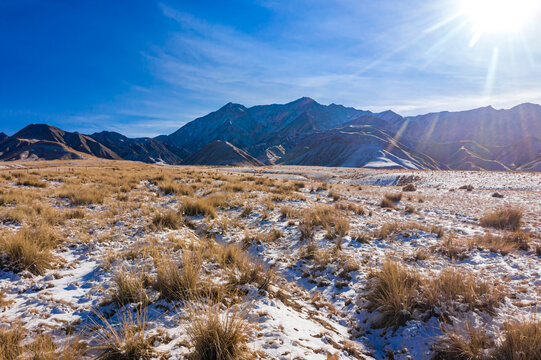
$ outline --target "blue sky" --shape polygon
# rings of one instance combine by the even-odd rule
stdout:
[[[391,109],[405,116],[435,111],[467,109],[487,105],[503,108],[526,102],[541,103],[541,25],[532,21],[525,24],[520,32],[482,34],[472,47],[474,32],[471,18],[462,13],[461,1],[441,0],[426,1],[310,0],[151,1],[127,0],[108,1],[0,0],[0,130],[10,134],[32,122],[50,123],[65,129],[89,133],[105,129],[120,132],[129,136],[151,136],[170,133],[189,121],[217,109],[230,101],[247,105],[282,103],[307,95],[324,104],[337,103],[375,111]]]

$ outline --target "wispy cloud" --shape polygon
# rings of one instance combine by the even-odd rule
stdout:
[[[214,23],[170,5],[159,4],[164,17],[177,24],[165,43],[143,53],[155,82],[147,87],[133,85],[132,91],[95,110],[111,117],[89,121],[89,129],[96,124],[134,136],[172,132],[185,123],[216,109],[230,101],[248,105],[288,102],[302,96],[310,96],[323,103],[336,103],[377,111],[391,109],[405,115],[444,110],[458,110],[488,105],[511,106],[524,101],[540,102],[539,85],[541,70],[535,66],[541,47],[526,37],[520,41],[507,42],[496,39],[483,39],[474,48],[470,48],[471,30],[457,9],[454,1],[393,3],[338,0],[332,3],[318,0],[291,2],[260,0],[260,4],[275,15],[270,23],[263,26],[255,33],[221,23]],[[496,42],[499,46],[498,65],[491,60]],[[490,93],[486,92],[487,74],[491,74]],[[115,117],[119,119],[114,125],[108,121]]]

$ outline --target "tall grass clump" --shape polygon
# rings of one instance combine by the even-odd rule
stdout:
[[[220,307],[220,303],[198,306],[192,305],[190,308],[191,322],[188,329],[190,338],[193,346],[193,351],[189,357],[192,360],[239,360],[248,359],[249,353],[247,346],[248,336],[248,324],[245,320],[246,316],[244,312],[235,308],[231,308],[224,311]]]
[[[152,220],[152,224],[158,229],[163,229],[165,228],[175,230],[179,228],[182,221],[182,215],[181,215],[173,210],[169,210],[163,213],[157,213],[153,216]]]
[[[0,359],[5,360],[15,360],[20,359],[24,352],[24,348],[21,343],[24,340],[26,331],[24,329],[19,323],[16,323],[10,327],[6,326],[0,326]]]
[[[195,199],[189,198],[185,198],[181,207],[181,211],[184,215],[191,216],[208,216],[215,219],[216,215],[215,204],[211,200],[204,198]]]
[[[471,322],[467,322],[461,326],[443,326],[443,337],[436,343],[434,360],[487,360],[493,358],[488,355],[489,349],[493,348],[494,342],[487,333],[484,328],[474,326]]]
[[[57,197],[68,199],[72,205],[77,206],[97,204],[103,204],[106,194],[106,190],[102,188],[98,188],[94,186],[80,185],[65,185],[59,189],[57,193]]]
[[[0,235],[0,252],[7,258],[8,266],[15,272],[26,270],[35,275],[41,275],[48,269],[52,268],[56,258],[50,251],[53,247],[62,241],[61,237],[46,224],[43,223],[38,225],[25,227],[15,233],[9,233],[5,232]]]
[[[508,206],[501,207],[493,211],[491,211],[482,216],[480,220],[480,225],[484,227],[492,227],[498,229],[515,231],[519,229],[521,225],[523,214],[523,212],[520,208],[507,205]]]
[[[366,295],[369,302],[368,307],[368,311],[375,311],[379,312],[379,319],[373,324],[377,327],[398,327],[404,324],[411,316],[411,312],[418,294],[418,290],[420,283],[420,277],[415,273],[407,269],[399,263],[390,259],[386,259],[382,265],[381,270],[370,274],[371,281],[369,285],[370,292]]]
[[[183,300],[193,298],[201,290],[200,281],[201,260],[191,253],[185,252],[183,255],[181,267],[171,258],[163,258],[158,260],[157,267],[157,273],[156,288],[160,293],[162,297],[169,301]]]
[[[136,271],[131,271],[124,267],[120,267],[113,279],[114,280],[115,288],[113,294],[113,301],[120,306],[132,303],[140,303],[144,306],[149,303],[149,299],[146,290],[147,277],[142,272]]]
[[[503,331],[504,339],[496,348],[493,355],[495,360],[537,360],[541,358],[541,320],[533,318],[535,319],[520,321],[512,321],[505,323]]]
[[[145,332],[148,326],[145,313],[138,311],[134,314],[130,313],[122,313],[119,317],[118,324],[113,324],[102,315],[98,315],[101,324],[95,324],[97,328],[96,332],[93,337],[93,341],[90,345],[89,352],[95,355],[94,359],[101,360],[145,360],[150,359],[159,355],[152,344],[153,339],[146,336]]]

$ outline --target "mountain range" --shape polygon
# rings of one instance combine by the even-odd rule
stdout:
[[[541,170],[541,105],[525,103],[504,111],[489,107],[457,112],[441,112],[409,117],[404,117],[390,110],[377,113],[334,104],[322,105],[310,98],[304,97],[289,103],[246,107],[239,104],[229,103],[216,111],[187,123],[171,134],[144,138],[130,138],[115,132],[104,131],[88,135],[65,131],[47,124],[31,124],[10,137],[0,132],[0,160],[37,160],[97,158],[130,160],[151,163],[198,165],[248,165],[252,166],[276,164],[388,168],[481,170]]]

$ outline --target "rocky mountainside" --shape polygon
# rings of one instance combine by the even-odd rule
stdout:
[[[189,165],[209,165],[232,166],[260,166],[264,164],[242,150],[227,142],[219,140],[215,140],[194,153],[184,160],[182,164]]]
[[[283,164],[360,167],[452,169],[469,170],[538,170],[541,166],[541,106],[527,103],[503,111],[487,107],[465,111],[433,113],[410,117],[403,117],[391,111],[375,113],[334,104],[326,106],[304,97],[289,103],[246,107],[239,104],[229,103],[216,111],[187,123],[172,134],[149,138],[132,139],[118,133],[104,131],[87,136],[77,133],[70,133],[48,125],[30,125],[11,137],[0,136],[0,160],[100,157],[111,159],[119,158],[154,163],[215,165],[238,164]]]
[[[61,159],[79,159],[89,157],[96,157],[110,159],[120,159],[122,158],[105,146],[88,136],[77,133],[70,133],[50,125],[42,124],[32,124],[27,126],[12,136],[4,140],[0,145],[0,160],[38,160],[42,159],[46,160]]]
[[[162,142],[158,140],[150,138],[130,138],[115,132],[102,131],[102,132],[92,134],[91,137],[109,148],[119,155],[122,159],[150,163],[180,164],[183,158],[189,155],[189,153],[171,149]]]

